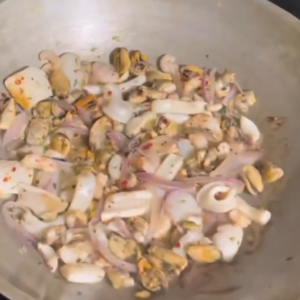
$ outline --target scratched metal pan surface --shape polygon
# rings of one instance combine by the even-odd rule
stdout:
[[[73,51],[87,58],[100,56],[105,60],[112,49],[120,45],[133,49],[139,49],[154,58],[163,53],[173,53],[180,62],[222,68],[226,67],[236,72],[243,87],[254,89],[259,101],[251,112],[252,116],[264,133],[264,147],[273,161],[283,167],[286,177],[266,191],[259,201],[267,203],[273,214],[273,220],[265,234],[261,246],[251,255],[241,254],[235,263],[211,269],[209,274],[199,276],[199,283],[187,289],[175,285],[166,294],[158,295],[156,299],[247,300],[296,300],[300,295],[299,273],[300,269],[300,240],[299,236],[300,220],[299,214],[300,142],[300,23],[295,18],[264,0],[96,0],[7,0],[0,5],[0,79],[25,65],[38,64],[37,53],[44,49],[52,49],[58,52]],[[50,273],[33,250],[28,249],[26,254],[21,255],[19,251],[21,246],[0,222],[0,292],[14,300],[32,299],[55,300],[68,299],[111,300],[118,299],[123,300],[132,299],[132,290],[115,291],[105,281],[95,285],[68,284],[57,275]],[[267,116],[282,116],[287,118],[283,127],[275,132],[266,121]]]

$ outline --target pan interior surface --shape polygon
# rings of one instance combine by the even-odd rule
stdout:
[[[173,54],[179,62],[221,69],[227,68],[235,72],[242,86],[255,91],[258,100],[251,112],[251,116],[259,126],[264,136],[264,149],[272,161],[284,169],[285,177],[265,190],[258,200],[273,212],[272,223],[266,231],[260,246],[251,256],[241,253],[233,264],[218,266],[199,276],[198,282],[186,289],[176,286],[165,293],[157,295],[157,299],[191,299],[214,300],[218,299],[229,300],[294,300],[300,295],[299,277],[300,263],[300,242],[298,229],[300,225],[298,196],[299,186],[297,176],[300,176],[300,141],[298,137],[300,130],[300,104],[299,100],[300,90],[300,24],[296,19],[264,0],[143,0],[75,0],[38,0],[8,0],[0,5],[0,75],[1,79],[26,65],[39,65],[37,55],[41,50],[50,49],[60,53],[72,51],[87,59],[108,59],[108,55],[114,48],[122,46],[143,51],[153,60],[163,53]],[[100,284],[90,285],[68,284],[57,274],[53,274],[42,264],[39,255],[29,247],[26,253],[20,254],[21,246],[4,224],[0,225],[0,261],[0,291],[12,300],[31,299],[82,299],[128,300],[133,298],[133,290],[113,290],[105,280]],[[267,116],[281,116],[287,118],[284,126],[278,130],[272,129],[266,121]]]

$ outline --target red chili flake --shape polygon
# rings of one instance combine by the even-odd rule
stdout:
[[[180,248],[181,246],[180,242],[178,242],[173,246],[176,248]]]
[[[167,125],[168,124],[168,120],[166,118],[162,118],[161,120],[163,124]]]
[[[123,189],[127,189],[128,185],[128,181],[127,180],[123,180],[121,183],[121,185]]]
[[[76,185],[72,185],[72,189],[75,189]]]
[[[32,173],[31,175],[30,173],[28,177],[31,178],[32,177]]]
[[[3,98],[7,98],[7,94],[3,92],[2,91],[1,95]]]
[[[35,159],[35,162],[40,162],[42,160],[40,159]]]
[[[7,176],[3,178],[3,182],[8,182],[9,180],[9,176],[8,178]]]
[[[150,148],[154,145],[152,143],[148,143],[144,145],[140,148],[143,150],[147,150],[152,149]]]
[[[18,80],[15,80],[15,84],[18,85],[20,85],[22,83],[20,79],[16,79]]]
[[[77,132],[76,134],[75,132],[74,137],[78,137],[79,136]]]
[[[16,171],[16,167],[13,167],[12,170],[12,172],[15,172]]]
[[[36,184],[39,184],[39,180],[36,180]]]
[[[113,95],[112,94],[112,91],[108,91],[107,94],[109,96]]]

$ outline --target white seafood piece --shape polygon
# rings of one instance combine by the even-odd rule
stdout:
[[[61,275],[62,275],[67,281],[75,283],[95,283],[99,282],[104,278],[105,274],[104,270],[96,265],[84,263],[77,263],[75,264],[67,264],[61,267],[60,270]]]
[[[189,118],[189,115],[188,114],[184,114],[176,113],[178,114],[172,113],[166,113],[162,115],[168,120],[174,122],[178,124],[182,124],[186,122]]]
[[[56,161],[50,158],[36,154],[28,154],[21,160],[21,164],[26,167],[40,170],[48,172],[54,172],[58,170],[58,165]]]
[[[37,246],[38,252],[40,253],[44,260],[47,266],[50,268],[51,272],[55,272],[57,270],[58,266],[58,259],[59,259],[54,249],[50,246],[46,244],[40,243],[38,243]]]
[[[61,260],[66,264],[73,264],[79,262],[85,262],[89,260],[87,259],[94,257],[95,255],[94,248],[91,242],[92,241],[75,241],[73,242],[65,245],[60,248],[57,252],[58,255]]]
[[[122,158],[121,155],[115,154],[111,159],[109,162],[108,167],[108,173],[111,179],[115,181],[120,179],[121,175],[122,162]]]
[[[10,98],[4,108],[1,115],[0,120],[0,130],[7,130],[13,123],[16,117],[15,102],[16,101],[12,98]]]
[[[146,126],[150,122],[156,119],[157,117],[157,115],[151,111],[147,111],[141,115],[133,118],[126,124],[125,130],[125,134],[129,137],[131,138],[137,135],[142,132],[142,131]]]
[[[112,125],[113,125],[110,119],[105,116],[100,118],[93,124],[93,125],[90,131],[89,138],[89,144],[92,150],[95,151],[100,149],[105,148],[107,139],[106,135],[107,131],[112,130]]]
[[[159,215],[157,219],[157,221],[154,225],[153,229],[151,231],[151,237],[153,237],[155,239],[159,239],[164,237],[169,233],[171,229],[173,224],[170,218],[165,211],[162,211]]]
[[[156,175],[165,179],[169,180],[173,180],[176,176],[179,171],[183,165],[183,157],[178,155],[173,154],[169,154],[164,160],[159,167],[155,173],[155,175]]]
[[[71,85],[71,90],[81,89],[84,82],[83,83],[84,78],[84,74],[81,68],[81,62],[80,58],[76,53],[68,52],[61,55],[60,54],[61,69],[66,76],[67,76],[70,81]]]
[[[174,74],[177,70],[178,72],[179,66],[176,62],[176,58],[172,55],[168,54],[164,54],[159,60],[158,65],[161,71],[165,73]]]
[[[92,201],[96,186],[96,181],[95,177],[93,173],[89,171],[82,171],[77,177],[77,182],[75,190],[72,201],[69,207],[68,211],[78,210],[84,212],[87,210],[91,202]]]
[[[158,90],[157,91],[169,94],[173,94],[176,90],[176,85],[174,83],[166,81],[166,82],[161,83],[156,85],[157,84],[154,84],[154,88]],[[158,99],[162,99],[163,98],[158,98]],[[162,97],[164,98],[166,97]]]
[[[177,244],[174,246],[172,250],[176,253],[184,257],[186,257],[186,247],[192,244],[195,244],[201,242],[201,241],[204,237],[203,233],[201,231],[193,230],[189,230],[179,239]]]
[[[10,94],[21,107],[26,110],[31,108],[35,105],[42,100],[49,98],[53,95],[51,87],[46,75],[44,71],[40,69],[32,67],[27,67],[5,79],[4,84]]]
[[[264,209],[258,209],[249,205],[246,201],[241,198],[242,197],[237,196],[237,204],[236,209],[241,212],[252,221],[264,226],[265,225],[268,223],[271,218],[271,213],[268,211]]]
[[[62,202],[60,198],[55,195],[50,193],[47,191],[31,185],[23,183],[18,183],[19,194],[17,199],[17,203],[29,209],[37,216],[41,219],[45,221],[51,221],[57,218],[57,215],[65,211],[68,205],[66,202]],[[52,218],[49,219],[49,212]]]
[[[165,99],[163,100],[154,100],[152,103],[152,111],[156,113],[160,113],[165,114],[163,113],[178,114],[190,114],[192,115],[201,113],[205,111],[205,102],[197,101],[193,101],[189,102],[180,100],[172,99]]]
[[[97,95],[97,96],[101,94],[103,92],[103,88],[99,85],[86,85],[83,87],[83,91],[84,90],[90,94]]]
[[[123,124],[127,123],[133,116],[134,114],[134,107],[132,103],[124,101],[122,98],[118,98],[114,97],[115,98],[108,99],[107,103],[104,104],[106,105],[103,105],[102,109],[105,114],[106,115],[115,121],[119,122]]]
[[[113,66],[103,62],[97,61],[92,63],[91,70],[90,82],[93,83],[99,84],[100,83],[105,84],[116,83],[120,81],[119,74],[118,74]]]
[[[182,159],[186,159],[190,157],[194,154],[195,150],[192,144],[189,139],[179,139],[177,143],[177,144],[179,151],[180,155],[184,158]]]
[[[101,215],[101,221],[106,222],[117,217],[121,218],[125,218],[137,216],[145,214],[149,208],[149,202],[152,196],[152,192],[145,190],[138,191],[134,191],[117,193],[113,194],[106,198],[104,207],[103,211]]]
[[[42,237],[47,228],[58,225],[64,225],[64,219],[61,215],[56,219],[55,220],[50,222],[46,222],[42,221],[34,215],[33,214],[29,209],[25,209],[25,211],[22,215],[21,219],[20,220],[20,224],[24,227],[26,231],[30,233],[38,239]]]
[[[250,139],[252,143],[256,143],[260,138],[261,135],[259,130],[257,126],[253,121],[249,119],[244,116],[243,115],[240,119],[240,126],[241,130],[245,136],[246,136]]]
[[[189,193],[185,191],[181,190],[175,190],[168,195],[165,201],[164,209],[174,224],[176,224],[184,220],[186,220],[191,216],[200,216],[202,211],[201,208],[196,201],[196,199]]]
[[[45,142],[47,138],[49,131],[49,122],[41,118],[33,118],[29,123],[27,128],[26,129],[25,135],[26,143],[32,145],[44,145]]]
[[[140,75],[126,82],[118,84],[121,90],[123,93],[128,92],[129,92],[139,86],[144,84],[147,80],[146,76],[144,75]]]
[[[242,228],[238,226],[229,224],[224,224],[226,225],[219,226],[217,230],[217,233],[214,234],[212,238],[213,243],[220,251],[222,255],[222,260],[226,262],[231,262],[237,253],[241,245],[243,237],[243,228]]]
[[[64,232],[63,239],[63,243],[66,244],[72,244],[73,242],[90,240],[90,237],[89,232],[87,227],[83,227],[81,228],[76,228],[68,229]]]
[[[200,189],[197,195],[197,201],[202,208],[209,211],[216,213],[224,213],[228,212],[233,209],[237,206],[236,190],[232,188],[226,186],[220,182],[221,183],[216,182],[207,184]]]
[[[17,194],[19,190],[17,186],[20,182],[28,184],[32,184],[34,172],[32,168],[22,165],[20,162],[16,161],[0,160],[0,175],[1,181],[0,194]]]

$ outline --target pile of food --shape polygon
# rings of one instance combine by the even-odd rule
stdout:
[[[283,171],[265,159],[261,146],[262,135],[254,122],[245,116],[256,100],[253,91],[242,91],[233,73],[178,64],[173,56],[167,54],[160,57],[157,68],[138,50],[129,52],[125,47],[113,50],[111,64],[100,61],[83,61],[76,53],[66,53],[59,56],[51,51],[43,51],[38,58],[45,63],[41,68],[28,67],[7,78],[4,83],[11,97],[1,102],[0,129],[5,131],[2,140],[3,158],[0,162],[2,217],[17,237],[30,242],[37,249],[52,272],[58,271],[67,281],[81,283],[98,283],[106,276],[115,289],[138,286],[136,297],[145,298],[168,287],[191,264],[209,264],[219,261],[231,262],[242,244],[245,229],[253,224],[266,225],[271,217],[270,211],[253,207],[240,196],[243,191],[255,195],[263,192],[264,186],[283,177]],[[13,195],[16,199],[4,201]]]

